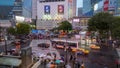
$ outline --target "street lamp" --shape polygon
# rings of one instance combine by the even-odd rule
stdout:
[[[65,57],[65,64],[67,64],[67,35],[66,37],[66,41],[64,45]]]

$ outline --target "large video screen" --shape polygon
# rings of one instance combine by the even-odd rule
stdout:
[[[58,5],[58,14],[64,14],[64,5]]]
[[[46,14],[50,14],[50,5],[45,5],[44,8],[44,13]]]

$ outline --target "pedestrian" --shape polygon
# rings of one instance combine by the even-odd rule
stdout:
[[[65,60],[63,55],[62,57],[61,55],[61,60],[64,61]]]
[[[78,61],[75,61],[75,63],[74,68],[80,68],[81,65],[80,64]]]
[[[64,68],[71,68],[70,64],[68,64],[64,66],[66,67]]]
[[[81,65],[78,61],[78,68],[80,68]]]
[[[73,57],[71,54],[69,61],[72,61]]]
[[[73,61],[76,61],[76,56],[74,56]]]
[[[81,67],[79,68],[85,68],[84,62],[82,60],[81,65]]]

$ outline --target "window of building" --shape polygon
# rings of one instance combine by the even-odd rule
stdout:
[[[47,2],[55,2],[64,1],[66,0],[41,0],[39,1],[40,3]]]

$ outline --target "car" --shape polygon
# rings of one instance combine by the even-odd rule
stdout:
[[[79,48],[78,52],[76,53],[79,55],[88,55],[89,54],[89,50],[83,48]]]
[[[0,38],[0,42],[3,42],[5,39],[1,37]]]
[[[41,43],[37,45],[39,46],[37,47],[48,48],[49,48],[50,44],[45,43]]]
[[[91,44],[90,47],[92,49],[100,49],[100,46],[93,44]]]

